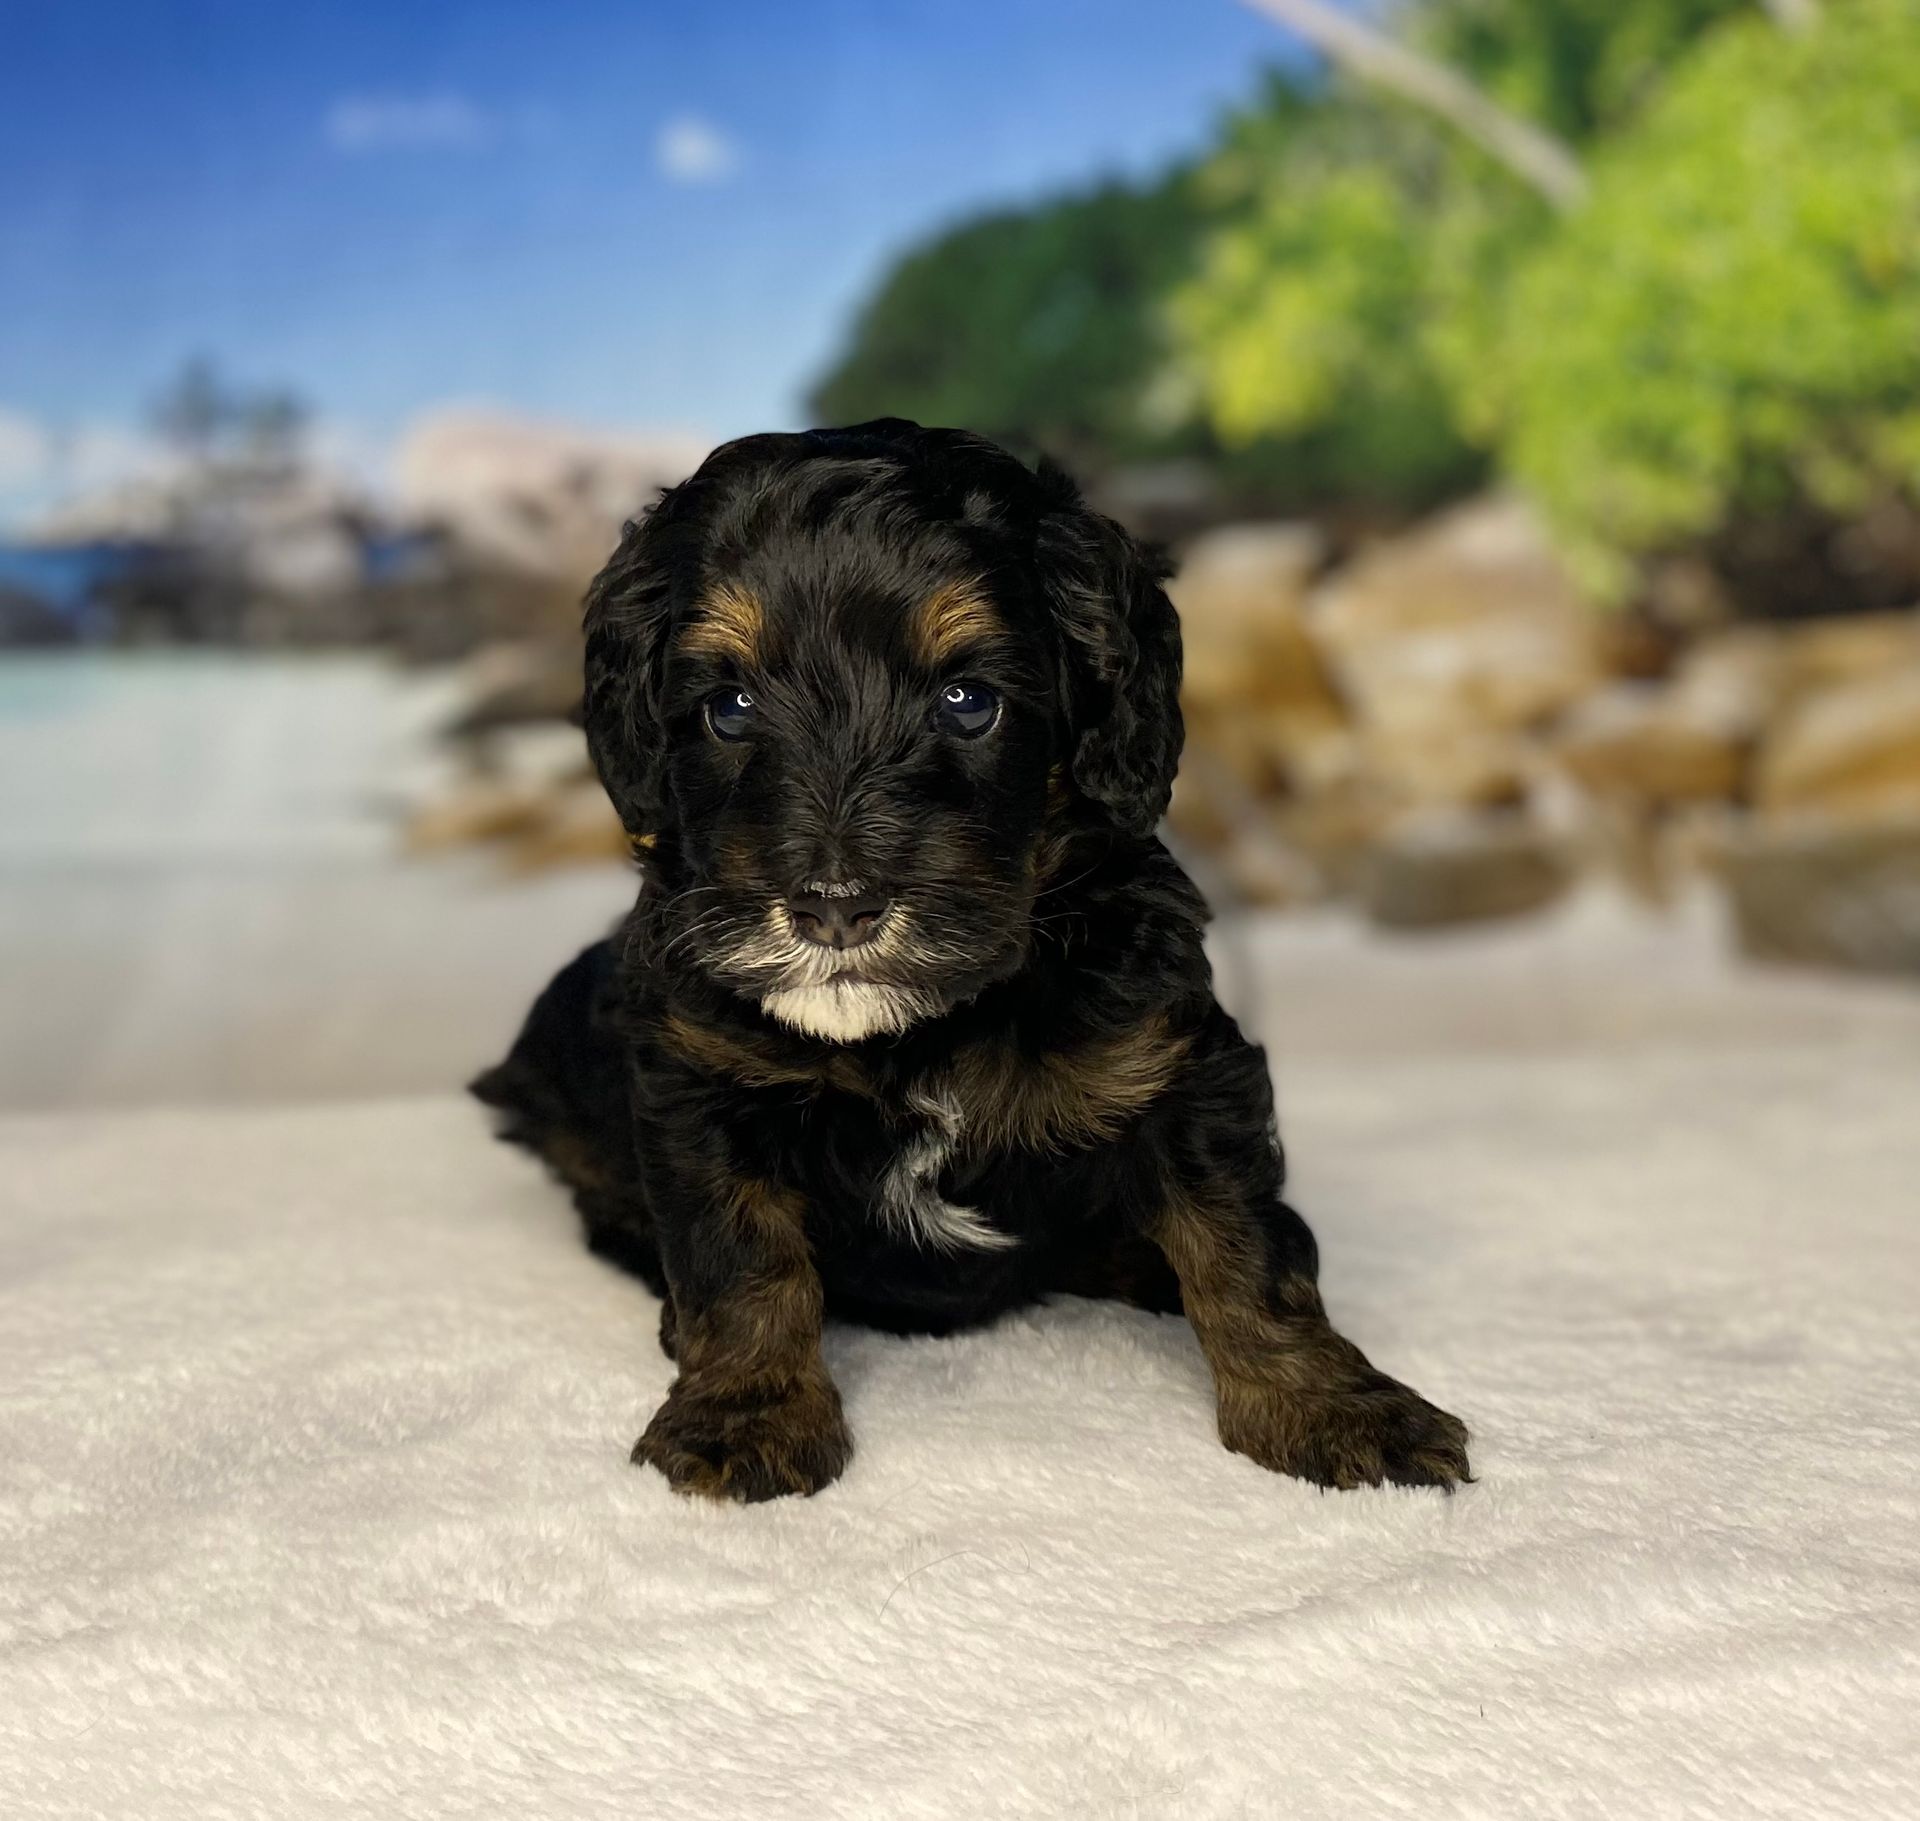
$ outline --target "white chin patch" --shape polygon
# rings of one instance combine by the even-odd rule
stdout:
[[[843,978],[816,985],[774,990],[761,997],[761,1009],[779,1022],[818,1038],[837,1043],[852,1043],[873,1035],[904,1030],[927,1011],[922,996],[906,989]]]

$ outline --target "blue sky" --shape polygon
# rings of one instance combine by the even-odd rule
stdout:
[[[238,381],[289,383],[343,436],[376,445],[422,408],[457,399],[597,423],[673,427],[720,435],[797,420],[801,393],[892,250],[958,212],[1119,171],[1144,171],[1201,142],[1211,122],[1288,46],[1239,0],[711,0],[454,5],[410,0],[324,5],[258,0],[0,0],[0,508],[35,491],[34,452],[86,443],[110,467],[115,438],[135,439],[149,400],[185,358],[204,352]]]

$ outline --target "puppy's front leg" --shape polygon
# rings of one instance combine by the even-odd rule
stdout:
[[[633,1460],[657,1466],[677,1491],[745,1501],[816,1492],[841,1474],[853,1447],[836,1390],[821,1355],[822,1291],[805,1236],[803,1203],[795,1192],[755,1178],[730,1176],[701,1190],[682,1183],[676,1220],[661,1225],[662,1254],[672,1298],[678,1378],[633,1450]]]
[[[1197,1174],[1189,1181],[1168,1181],[1152,1232],[1180,1278],[1183,1304],[1215,1376],[1218,1429],[1224,1445],[1268,1467],[1327,1487],[1349,1488],[1386,1482],[1447,1489],[1470,1477],[1464,1424],[1377,1369],[1329,1323],[1314,1278],[1316,1248],[1305,1223],[1277,1195],[1249,1197],[1250,1184]]]

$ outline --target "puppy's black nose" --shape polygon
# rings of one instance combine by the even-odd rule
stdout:
[[[877,933],[891,901],[883,895],[842,887],[812,888],[790,895],[787,902],[796,932],[803,940],[835,949],[850,949],[866,943]]]

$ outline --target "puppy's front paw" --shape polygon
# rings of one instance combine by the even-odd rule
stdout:
[[[675,1385],[633,1449],[632,1461],[656,1466],[678,1492],[752,1503],[791,1494],[810,1495],[832,1482],[845,1468],[853,1447],[836,1388],[829,1382],[802,1385],[775,1397],[712,1393],[682,1381]]]
[[[1222,1442],[1267,1467],[1329,1488],[1348,1489],[1385,1483],[1446,1489],[1471,1479],[1465,1424],[1396,1381],[1369,1369],[1362,1380],[1349,1386],[1309,1391],[1286,1389],[1270,1383],[1246,1383],[1220,1388],[1219,1423]]]

